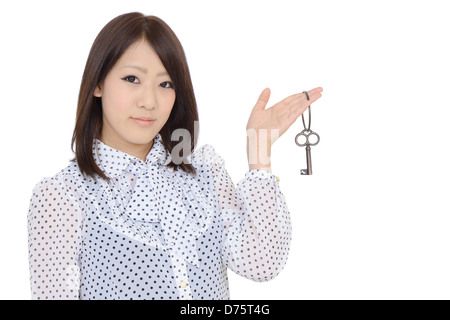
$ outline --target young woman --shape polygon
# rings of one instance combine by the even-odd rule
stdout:
[[[263,91],[251,113],[247,129],[257,133],[255,139],[248,139],[249,170],[235,188],[224,166],[224,161],[209,144],[195,150],[196,142],[195,128],[199,118],[188,67],[182,46],[173,31],[159,18],[134,12],[117,16],[103,28],[93,43],[83,75],[72,142],[75,156],[69,165],[53,176],[42,179],[33,189],[28,216],[30,274],[33,299],[230,299],[226,268],[249,279],[262,282],[273,279],[283,268],[287,260],[291,236],[291,227],[288,209],[277,178],[259,151],[265,150],[269,159],[272,143],[287,130],[310,104],[320,98],[322,87],[308,91],[310,100],[302,93],[292,95],[269,109],[265,109],[270,93],[267,88]],[[177,132],[183,134],[182,142],[172,139]],[[260,135],[262,131],[271,129],[270,134]]]

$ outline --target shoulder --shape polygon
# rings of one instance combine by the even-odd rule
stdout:
[[[197,148],[191,156],[191,162],[194,167],[203,166],[208,166],[210,167],[216,165],[223,166],[225,163],[224,159],[222,158],[212,145],[206,144],[198,148]]]
[[[60,197],[64,195],[69,196],[74,198],[78,198],[76,195],[83,189],[82,186],[90,182],[91,178],[90,177],[86,178],[82,175],[77,165],[76,161],[71,161],[68,165],[59,171],[55,174],[51,176],[47,176],[38,181],[35,185],[33,189],[33,197],[50,196],[56,196]]]
[[[51,226],[56,223],[61,219],[67,220],[73,218],[77,219],[79,217],[83,219],[82,212],[84,212],[82,204],[82,188],[76,180],[71,177],[74,175],[74,164],[70,165],[51,176],[44,177],[34,186],[29,204],[28,215],[29,226],[35,229],[37,225],[46,226]]]
[[[207,181],[211,184],[214,179],[214,177],[218,175],[218,173],[224,170],[225,166],[225,161],[219,154],[213,146],[208,144],[205,144],[195,150],[191,155],[189,160],[192,165],[196,170],[196,176],[198,180]]]

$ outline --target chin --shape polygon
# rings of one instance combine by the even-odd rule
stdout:
[[[152,143],[151,142],[157,134],[157,133],[155,134],[151,134],[153,135],[148,134],[144,136],[141,134],[142,135],[137,135],[126,137],[125,140],[132,144],[136,144],[141,145]]]

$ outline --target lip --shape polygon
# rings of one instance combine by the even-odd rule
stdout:
[[[134,122],[141,126],[146,127],[152,125],[155,120],[150,118],[131,118]]]

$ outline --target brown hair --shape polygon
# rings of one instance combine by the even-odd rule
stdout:
[[[78,99],[76,122],[72,138],[72,150],[76,155],[71,161],[77,161],[79,168],[83,175],[94,177],[96,173],[103,178],[109,180],[101,169],[97,166],[92,153],[94,138],[99,138],[102,130],[102,105],[101,98],[94,96],[94,91],[97,85],[102,84],[108,73],[130,45],[142,39],[146,39],[155,51],[175,85],[176,97],[172,111],[166,123],[160,131],[163,144],[169,154],[178,142],[171,140],[172,132],[179,128],[187,129],[191,135],[191,154],[194,149],[197,141],[197,136],[194,135],[194,124],[198,119],[197,107],[189,70],[183,48],[178,38],[169,26],[162,20],[155,16],[145,16],[137,11],[118,16],[105,25],[96,38],[91,48],[82,78]],[[177,165],[172,161],[166,165],[175,169],[180,168],[189,173],[195,173],[195,169],[192,165],[182,162]],[[76,144],[76,149],[74,152],[74,144]],[[189,155],[183,155],[184,159]]]

